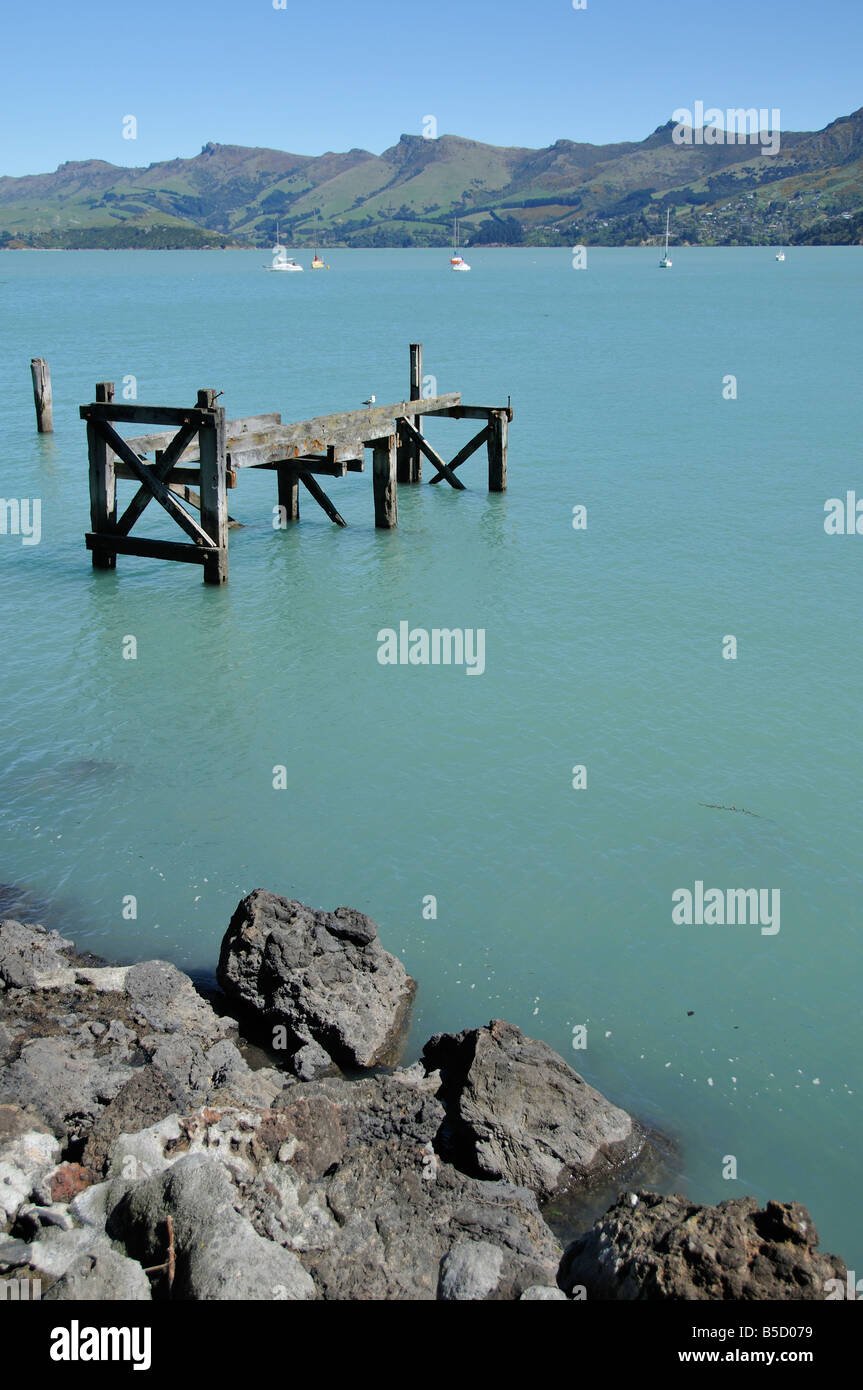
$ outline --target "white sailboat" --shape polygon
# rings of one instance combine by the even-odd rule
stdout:
[[[454,218],[453,245],[453,253],[450,259],[450,263],[452,271],[470,271],[471,267],[458,253],[458,219]]]
[[[270,266],[264,268],[276,272],[302,272],[304,268],[292,258],[288,257],[284,246],[280,244],[280,227],[277,219],[276,241],[272,251],[272,262]]]
[[[316,216],[315,223],[315,242],[314,255],[310,268],[314,271],[318,270],[329,269],[329,267],[319,255],[318,244],[319,239],[318,220]]]
[[[775,258],[777,262],[784,262],[786,258],[784,250],[780,249]]]
[[[670,214],[670,207],[667,211],[665,242],[665,249],[664,254],[659,263],[659,268],[672,268],[672,261],[668,254],[669,240]]]

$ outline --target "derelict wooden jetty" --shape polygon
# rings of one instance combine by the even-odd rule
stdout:
[[[94,403],[79,407],[87,426],[92,530],[85,535],[95,569],[114,569],[118,553],[202,564],[206,584],[227,582],[229,517],[227,496],[244,468],[269,469],[277,474],[277,497],[285,523],[299,520],[299,489],[302,485],[336,525],[346,524],[316,478],[336,478],[365,470],[365,450],[371,449],[375,526],[388,529],[397,526],[398,485],[421,482],[423,455],[436,470],[428,482],[464,489],[456,470],[484,444],[487,451],[489,492],[506,491],[508,426],[513,416],[512,408],[463,405],[460,392],[422,398],[422,345],[411,344],[410,399],[286,424],[278,412],[228,421],[213,389],[200,390],[193,408],[158,407],[115,402],[113,383],[99,383]],[[422,429],[425,416],[484,421],[481,430],[447,463],[425,438]],[[154,498],[185,533],[186,540],[166,541],[130,533],[148,505]],[[123,439],[114,427],[124,422],[162,427],[159,432]],[[117,479],[138,481],[139,489],[121,513],[117,502]]]

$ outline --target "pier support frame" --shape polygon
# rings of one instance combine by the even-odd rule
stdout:
[[[224,585],[228,576],[228,548],[227,467],[225,411],[216,405],[218,393],[210,388],[198,392],[196,407],[190,410],[115,404],[113,383],[99,383],[96,402],[80,408],[80,414],[87,424],[92,530],[85,538],[97,569],[115,568],[117,553],[181,560],[203,565],[205,584]],[[143,422],[174,426],[175,432],[155,464],[149,465],[113,427],[118,422]],[[200,461],[195,479],[200,485],[200,524],[188,513],[169,484],[174,468],[197,435]],[[191,544],[154,540],[128,534],[137,520],[154,497],[190,538]],[[116,472],[119,464],[141,485],[121,517],[117,517]]]

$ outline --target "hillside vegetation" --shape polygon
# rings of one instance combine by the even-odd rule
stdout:
[[[360,149],[307,157],[274,150],[207,143],[197,156],[128,169],[95,160],[66,163],[50,174],[0,178],[0,247],[107,247],[265,246],[273,242],[277,224],[287,245],[366,246],[438,246],[449,242],[453,217],[458,215],[465,244],[640,246],[659,239],[670,206],[676,244],[861,244],[863,231],[863,108],[817,132],[783,132],[779,153],[769,156],[752,143],[675,144],[671,121],[641,141],[600,146],[559,140],[544,150],[491,146],[447,134],[433,140],[406,134],[380,157]]]

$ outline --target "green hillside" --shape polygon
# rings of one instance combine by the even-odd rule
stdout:
[[[671,121],[641,141],[600,146],[561,140],[543,150],[491,146],[447,134],[433,140],[407,134],[379,157],[361,149],[305,157],[275,150],[207,144],[196,157],[161,162],[145,168],[120,168],[98,160],[64,163],[52,174],[0,178],[0,246],[107,247],[263,246],[272,244],[278,224],[283,243],[335,246],[427,246],[448,244],[454,215],[459,217],[465,244],[644,245],[660,237],[670,207],[677,244],[860,243],[863,208],[863,108],[817,132],[783,132],[780,151],[771,157],[752,144],[676,144]]]

